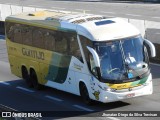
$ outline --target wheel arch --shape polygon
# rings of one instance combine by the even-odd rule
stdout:
[[[79,80],[79,95],[81,95],[81,89],[83,85],[85,85],[89,93],[89,91],[87,85],[85,81],[81,80],[80,82]]]
[[[24,77],[24,70],[26,70],[26,71],[29,76],[29,72],[26,66],[25,65],[21,65],[21,75],[23,79]]]
[[[35,69],[32,67],[29,68],[29,71],[30,75],[32,71],[33,72],[34,71],[36,73]]]

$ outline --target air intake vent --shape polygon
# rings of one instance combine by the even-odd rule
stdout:
[[[115,21],[110,20],[107,20],[103,21],[99,21],[94,23],[98,26],[102,25],[115,23]]]
[[[100,20],[104,18],[101,17],[89,17],[91,18],[87,18],[87,21]]]
[[[86,22],[86,20],[84,19],[80,19],[78,20],[73,21],[70,23],[78,24]]]

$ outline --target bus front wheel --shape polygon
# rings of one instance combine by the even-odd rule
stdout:
[[[31,87],[29,88],[33,87],[32,81],[30,80],[28,72],[26,68],[26,67],[23,66],[22,69],[22,77],[25,81],[28,87]]]
[[[86,85],[83,83],[81,83],[80,86],[80,93],[83,101],[88,105],[92,105],[93,104],[93,100],[90,99],[88,91]]]

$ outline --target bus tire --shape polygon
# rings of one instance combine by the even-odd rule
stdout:
[[[87,88],[85,84],[81,82],[80,85],[80,93],[81,97],[85,104],[86,103],[88,105],[92,105],[93,104],[93,100],[90,99],[89,94]]]
[[[25,66],[22,66],[22,77],[25,81],[27,85],[29,88],[33,87],[32,81],[31,81],[27,70]]]
[[[40,90],[41,89],[41,85],[38,83],[38,79],[36,73],[32,68],[30,71],[30,78],[32,82],[33,86],[36,90]]]

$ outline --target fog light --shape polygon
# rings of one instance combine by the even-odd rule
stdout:
[[[105,91],[110,91],[112,89],[105,87],[104,88]]]
[[[109,91],[114,92],[118,89],[113,89],[111,88],[112,89]]]
[[[108,98],[106,95],[105,99],[107,100]]]

